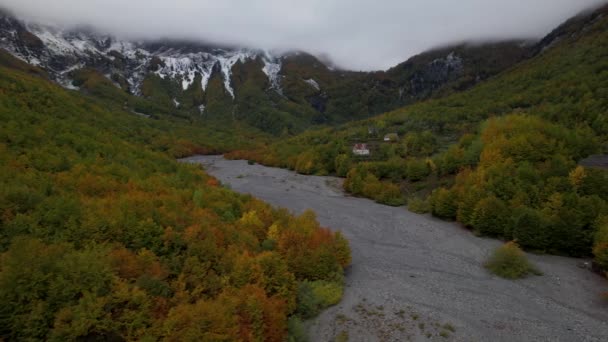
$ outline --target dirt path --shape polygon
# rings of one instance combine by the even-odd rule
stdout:
[[[504,280],[488,274],[482,266],[488,254],[501,243],[495,240],[479,238],[455,224],[412,213],[404,209],[380,205],[368,200],[345,196],[337,186],[339,179],[328,177],[304,176],[285,170],[248,164],[244,161],[228,161],[216,156],[191,157],[185,161],[205,164],[207,171],[237,191],[252,194],[274,205],[288,208],[297,213],[312,208],[323,226],[341,230],[350,241],[354,265],[347,270],[345,297],[340,304],[327,310],[310,325],[311,341],[332,341],[338,336],[355,341],[608,341],[608,303],[600,298],[600,293],[608,289],[608,281],[578,266],[582,260],[561,257],[529,255],[531,259],[545,274],[516,281]]]

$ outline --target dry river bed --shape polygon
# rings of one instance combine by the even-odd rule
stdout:
[[[341,191],[341,180],[337,178],[299,175],[291,171],[249,164],[245,161],[229,161],[220,156],[196,156],[182,161],[202,164],[206,170],[236,191],[251,194],[276,206],[285,207],[298,214],[310,208],[315,211],[321,224],[335,230],[341,230],[350,241],[353,259],[352,266],[347,269],[345,294],[341,303],[325,311],[308,325],[311,341],[589,341],[608,341],[608,302],[599,296],[608,289],[608,281],[581,267],[582,260],[555,256],[529,255],[530,259],[545,274],[515,281],[505,280],[489,274],[482,266],[491,251],[502,243],[496,240],[476,237],[456,224],[409,212],[405,209],[381,205],[366,199],[350,197]]]

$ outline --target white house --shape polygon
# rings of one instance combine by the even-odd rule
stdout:
[[[365,156],[370,155],[370,151],[366,143],[358,143],[353,146],[353,150],[352,150],[354,155]]]
[[[386,142],[395,142],[399,140],[399,137],[397,133],[390,133],[385,135],[383,140]]]

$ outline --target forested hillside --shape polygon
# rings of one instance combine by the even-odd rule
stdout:
[[[394,206],[408,202],[411,209],[433,214],[446,219],[455,219],[480,234],[516,240],[527,248],[545,252],[581,256],[595,254],[597,262],[606,268],[608,199],[608,171],[581,167],[576,164],[588,155],[606,152],[608,139],[608,14],[608,7],[604,7],[591,14],[587,13],[566,23],[538,45],[539,55],[467,91],[405,107],[370,120],[360,121],[340,127],[310,132],[254,151],[234,152],[231,157],[252,159],[265,164],[290,168],[305,174],[336,174],[346,178],[345,190]],[[367,144],[369,155],[360,156],[353,153],[353,144]]]
[[[173,157],[236,148],[254,137],[246,132],[227,132],[174,118],[142,117],[109,102],[65,90],[44,79],[44,73],[4,56],[0,70],[0,300],[0,340],[111,340],[115,341],[134,340],[209,341],[213,340],[284,341],[289,333],[295,341],[301,334],[298,317],[310,317],[326,306],[338,302],[342,292],[342,269],[351,262],[348,243],[341,235],[320,227],[311,211],[296,218],[284,210],[278,210],[252,197],[233,193],[195,166],[179,164]]]

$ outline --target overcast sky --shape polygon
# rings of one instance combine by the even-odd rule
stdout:
[[[19,15],[33,19],[70,25],[87,24],[117,35],[148,39],[171,38],[199,39],[216,43],[237,44],[270,49],[298,49],[317,54],[327,54],[337,65],[354,70],[385,69],[427,49],[455,41],[542,37],[566,19],[585,9],[603,3],[607,0],[0,0],[0,4]]]

